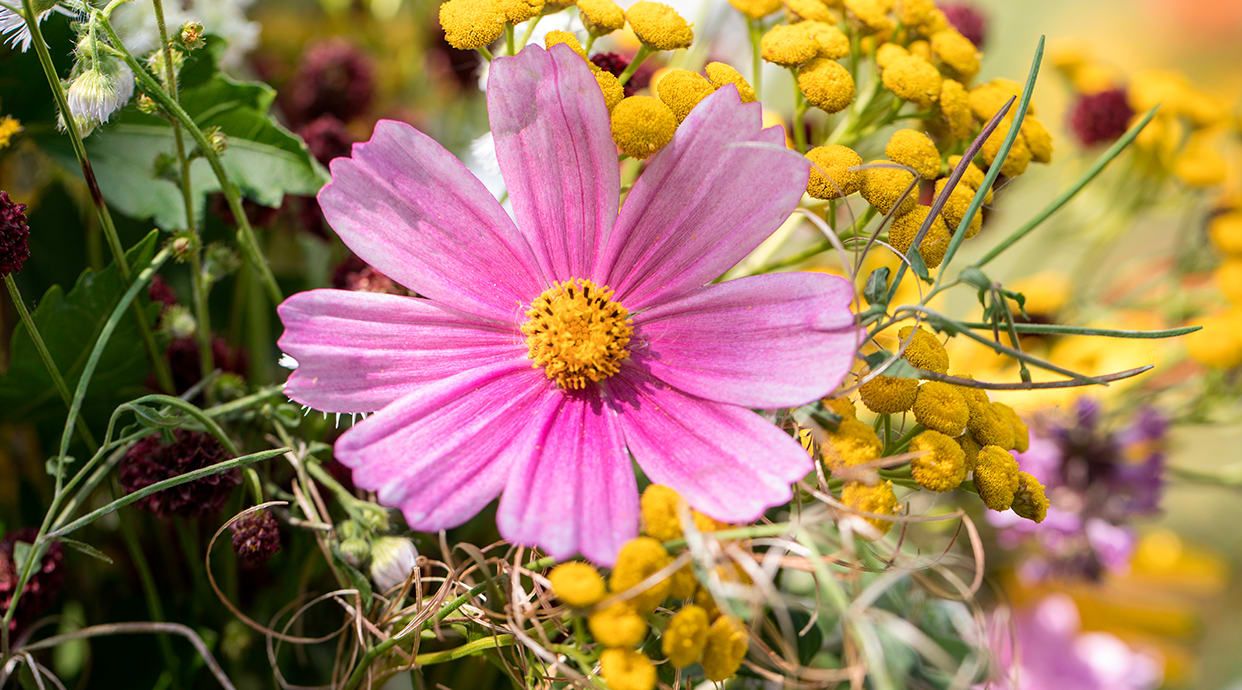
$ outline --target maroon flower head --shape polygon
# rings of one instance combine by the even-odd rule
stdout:
[[[247,567],[255,567],[269,560],[281,547],[279,524],[274,515],[269,510],[259,510],[241,517],[230,526],[232,534],[232,544],[239,561]]]
[[[163,305],[163,310],[178,304],[178,300],[176,295],[172,288],[162,276],[155,274],[152,278],[148,288],[148,297],[154,303],[159,303]]]
[[[119,474],[120,483],[127,493],[132,493],[158,482],[227,460],[229,455],[218,440],[209,434],[178,429],[173,432],[173,441],[168,443],[158,434],[143,439],[130,448],[121,464]],[[177,516],[194,517],[217,513],[241,479],[236,469],[206,477],[155,493],[138,501],[138,506],[161,517]]]
[[[969,40],[977,47],[982,47],[985,41],[986,35],[987,21],[982,12],[972,5],[965,3],[950,3],[939,6],[946,18],[955,29]]]
[[[343,121],[348,121],[366,112],[371,106],[375,93],[374,65],[371,58],[352,43],[338,38],[317,44],[308,51],[290,86],[289,117],[297,123],[309,122],[323,115],[332,115]]]
[[[26,205],[12,201],[7,192],[0,190],[0,277],[19,272],[30,255],[29,246],[29,228],[25,213]]]
[[[334,270],[332,280],[332,286],[337,289],[409,296],[410,292],[351,253],[347,258],[340,263]]]
[[[1126,90],[1119,87],[1091,94],[1081,94],[1071,108],[1069,116],[1070,127],[1081,143],[1088,147],[1111,142],[1117,139],[1126,132],[1134,115],[1134,111],[1129,103]]]
[[[303,138],[312,154],[320,163],[327,165],[332,159],[349,155],[354,138],[350,134],[344,123],[334,115],[322,115],[299,129],[298,134]]]
[[[40,566],[33,571],[17,604],[17,611],[10,625],[10,631],[14,632],[26,626],[45,611],[62,588],[64,577],[64,550],[62,542],[53,542],[44,554]],[[38,531],[29,527],[9,533],[0,543],[0,616],[9,609],[20,575],[14,554],[17,542],[32,544]]]
[[[590,57],[591,62],[597,67],[619,77],[631,63],[630,59],[616,53],[598,53]],[[634,73],[624,87],[625,96],[632,96],[648,86],[657,69],[655,65],[650,62],[645,62]]]

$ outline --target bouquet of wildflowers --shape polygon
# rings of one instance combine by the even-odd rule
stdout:
[[[432,7],[375,2],[356,36],[303,47],[286,37],[259,48],[257,16],[274,28],[311,20],[231,0],[0,0],[0,264],[11,305],[0,397],[11,491],[0,549],[0,677],[37,688],[92,680],[173,687],[701,687],[1039,687],[1040,675],[997,638],[1042,639],[1038,616],[1007,627],[1001,582],[1099,578],[1134,557],[1134,521],[1158,511],[1169,426],[1225,414],[1238,390],[1242,209],[1225,191],[1221,147],[1236,139],[1237,114],[1175,74],[1124,77],[1077,49],[1034,46],[1027,74],[984,72],[985,19],[970,7],[918,0],[710,0],[697,9],[642,0],[451,0]],[[1033,234],[1088,226],[1084,262],[1120,245],[1157,200],[1206,224],[1211,240],[1182,246],[1161,295],[1212,269],[1198,308],[1155,307],[1122,271],[1092,270],[1014,281],[993,261],[1022,251]],[[1035,186],[1042,208],[1015,220],[1004,202],[1057,149],[1083,157],[1077,177]],[[1036,91],[1069,86],[1076,143],[1054,141]],[[138,673],[109,653],[121,638],[141,639],[153,656]],[[382,43],[422,69],[372,61]],[[1183,480],[1229,484],[1237,477],[1184,471]],[[1152,673],[1106,687],[1155,687]]]

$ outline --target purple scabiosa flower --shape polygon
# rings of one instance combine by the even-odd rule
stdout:
[[[14,202],[5,191],[0,191],[0,277],[19,272],[30,255],[29,244],[29,228],[26,215],[26,205]]]
[[[1067,596],[1058,594],[1044,598],[1030,607],[1015,612],[1012,622],[996,617],[988,625],[989,643],[998,675],[987,682],[974,686],[976,690],[1010,689],[1019,690],[1153,690],[1161,685],[1162,671],[1159,660],[1130,647],[1112,634],[1081,631],[1077,605]]]
[[[17,603],[17,610],[10,625],[11,633],[22,629],[46,610],[62,588],[64,577],[64,546],[58,541],[49,545],[38,568],[34,569]],[[14,555],[17,543],[33,544],[38,531],[29,527],[10,532],[0,543],[0,616],[9,610],[21,574]]]
[[[849,282],[823,274],[776,274],[711,283],[749,253],[794,211],[805,188],[809,164],[786,148],[781,128],[762,129],[760,105],[743,103],[730,85],[706,98],[681,125],[671,143],[652,157],[619,210],[619,170],[605,102],[591,71],[572,50],[560,44],[547,51],[535,45],[492,63],[487,94],[499,165],[509,188],[516,224],[464,165],[428,136],[400,122],[381,121],[370,141],[355,146],[352,157],[332,162],[332,181],[318,196],[327,218],[344,243],[362,260],[424,298],[318,289],[291,297],[278,308],[285,327],[280,346],[299,363],[284,390],[296,402],[331,413],[376,412],[340,436],[334,451],[361,489],[377,492],[380,503],[401,508],[411,528],[431,532],[462,524],[499,496],[499,532],[512,542],[539,546],[560,559],[578,553],[605,565],[638,529],[638,498],[631,454],[651,481],[675,488],[694,509],[723,522],[749,522],[791,497],[790,485],[812,469],[799,443],[751,409],[779,409],[814,401],[836,388],[851,366],[859,336]]]
[[[298,70],[289,86],[288,115],[296,123],[306,123],[324,115],[331,115],[343,121],[348,121],[366,112],[370,108],[375,96],[375,71],[372,59],[358,47],[343,39],[333,39],[316,44],[307,51]]]
[[[944,3],[939,6],[949,23],[961,34],[969,40],[977,47],[982,48],[986,39],[987,21],[986,17],[976,6],[966,3]]]
[[[131,447],[120,465],[119,474],[120,483],[127,493],[132,493],[155,483],[229,459],[226,451],[217,439],[209,434],[178,429],[172,432],[173,441],[167,442],[159,435],[148,436]],[[236,469],[206,477],[155,493],[138,501],[140,507],[161,517],[178,516],[195,517],[217,513],[233,490],[240,482],[240,476]]]
[[[274,515],[269,510],[257,510],[241,517],[230,525],[232,546],[240,563],[248,567],[254,567],[263,564],[279,551],[281,546],[279,523]]]
[[[1129,102],[1126,89],[1118,87],[1094,93],[1080,94],[1070,110],[1069,117],[1070,128],[1082,145],[1088,147],[1112,142],[1122,136],[1127,130],[1134,115],[1134,111]]]

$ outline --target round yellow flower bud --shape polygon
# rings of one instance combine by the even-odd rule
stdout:
[[[1002,511],[1009,509],[1014,501],[1015,493],[1019,487],[1019,469],[1015,458],[1003,448],[993,445],[984,445],[978,453],[974,473],[976,488],[985,505],[991,510]]]
[[[612,0],[577,0],[577,5],[580,17],[588,32],[596,36],[606,35],[624,27],[625,21],[625,12]]]
[[[624,15],[641,43],[650,48],[657,50],[673,50],[689,47],[693,41],[694,35],[691,26],[670,6],[648,0],[641,0],[629,8]]]
[[[590,614],[587,621],[590,632],[598,642],[606,647],[615,648],[635,647],[643,641],[647,632],[647,623],[629,602],[617,602]]]
[[[989,403],[982,405],[968,403],[970,413],[968,428],[978,443],[983,446],[993,445],[1006,450],[1012,449],[1015,444],[1013,427],[1003,411],[996,407],[996,403]]]
[[[893,28],[893,23],[887,14],[892,4],[886,0],[844,0],[844,5],[849,15],[862,28],[871,32],[885,32]]]
[[[860,482],[846,482],[842,489],[841,502],[849,509],[862,513],[879,516],[893,516],[899,514],[900,506],[895,495],[891,480],[874,485],[870,485]],[[894,523],[892,521],[866,515],[855,515],[850,517],[864,522],[872,526],[881,536],[887,533]]]
[[[836,431],[826,432],[824,445],[822,450],[824,463],[830,472],[871,462],[879,458],[884,446],[873,428],[869,425],[853,417],[842,419]]]
[[[944,346],[936,336],[922,327],[906,326],[899,329],[899,339],[904,343],[908,341],[903,356],[912,365],[918,368],[942,374],[947,373],[949,364],[948,354]]]
[[[1208,230],[1209,238],[1218,251],[1224,254],[1232,256],[1242,256],[1242,211],[1232,211],[1217,215],[1208,223]]]
[[[837,27],[830,23],[819,21],[805,21],[795,25],[802,28],[814,41],[818,48],[818,57],[836,60],[850,55],[850,44],[849,37]]]
[[[951,233],[956,232],[972,201],[976,191],[960,181],[952,190],[942,209],[942,214],[945,219]],[[981,230],[982,218],[982,213],[976,212],[966,230],[966,239],[974,237]],[[935,194],[937,199],[947,184],[949,178],[943,178],[935,183]]]
[[[885,87],[901,99],[915,103],[923,107],[929,107],[938,101],[942,84],[942,77],[933,65],[925,59],[916,55],[906,55],[892,59],[882,73],[882,81]]]
[[[962,176],[959,181],[959,185],[964,185],[970,188],[974,193],[985,183],[985,173],[976,165],[972,163],[966,167]],[[947,164],[949,169],[954,170],[960,162],[962,157],[958,155],[948,157]],[[993,193],[990,188],[986,194],[984,200],[985,204],[991,204],[993,200]]]
[[[907,411],[913,407],[918,387],[918,380],[914,379],[878,375],[865,383],[859,388],[859,394],[864,405],[872,411],[881,414],[890,414]]]
[[[609,111],[613,110],[625,97],[624,91],[624,87],[616,76],[605,70],[594,70],[593,73],[603,95],[605,100],[606,105]]]
[[[781,8],[781,0],[728,0],[733,7],[744,15],[751,19],[760,19],[775,12]]]
[[[682,538],[683,532],[679,511],[683,500],[676,491],[664,485],[652,484],[643,491],[640,500],[640,508],[642,531],[647,535],[662,542]]]
[[[834,4],[840,5],[839,1],[835,2],[827,2],[823,0],[784,0],[784,5],[789,12],[800,19],[805,20],[829,22],[837,21],[829,7]]]
[[[843,419],[857,419],[857,414],[854,402],[847,398],[826,398],[820,401],[827,409]]]
[[[1039,480],[1027,472],[1018,472],[1018,486],[1011,507],[1016,514],[1037,523],[1042,522],[1046,517],[1048,508],[1050,504],[1045,492],[1045,488]]]
[[[894,216],[888,234],[889,243],[904,254],[908,251],[918,233],[930,212],[930,206],[916,205],[910,212]],[[942,214],[933,222],[919,247],[919,252],[928,268],[938,268],[944,257],[951,240],[951,234]]]
[[[959,140],[971,139],[975,128],[975,120],[969,105],[969,95],[961,83],[951,79],[943,79],[939,99],[939,112],[950,137]]]
[[[965,432],[970,415],[965,399],[953,385],[941,382],[929,381],[922,384],[918,389],[915,402],[912,408],[916,419],[923,426],[955,438]]]
[[[688,563],[675,571],[670,578],[670,587],[669,598],[676,600],[685,600],[690,599],[695,595],[699,584],[692,565]]]
[[[492,0],[450,0],[440,6],[439,13],[440,23],[445,33],[445,39],[452,47],[462,50],[474,50],[486,47],[498,39],[504,32],[506,20],[503,10]]]
[[[672,560],[660,541],[650,537],[637,537],[625,543],[618,553],[617,560],[609,579],[609,585],[612,592],[617,593],[625,592],[634,588],[647,578],[670,564]],[[670,581],[666,578],[627,600],[639,611],[651,611],[667,597],[670,587]]]
[[[666,71],[655,85],[656,94],[672,111],[679,123],[685,120],[696,105],[714,92],[714,88],[707,78],[697,73],[682,69],[671,69]]]
[[[711,62],[706,65],[705,70],[708,81],[717,89],[732,83],[737,89],[741,101],[745,103],[757,101],[757,96],[753,88],[740,72],[728,64],[720,62]]]
[[[966,470],[963,450],[953,438],[934,430],[922,432],[913,439],[909,447],[910,452],[919,454],[911,460],[911,470],[915,481],[928,490],[939,492],[949,491],[958,487],[966,478]]]
[[[494,0],[504,14],[507,22],[515,24],[524,22],[541,14],[545,6],[545,0]]]
[[[797,76],[797,85],[810,104],[829,113],[835,113],[845,109],[853,101],[855,94],[855,83],[848,70],[840,64],[827,58],[816,58],[799,68]]]
[[[631,96],[624,99],[613,108],[611,114],[611,130],[614,141],[622,152],[634,158],[644,159],[658,151],[671,141],[675,133],[678,122],[672,110],[658,98],[647,96]]]
[[[749,638],[747,631],[741,622],[730,616],[725,615],[716,619],[708,629],[701,663],[707,679],[716,682],[721,682],[736,674],[748,650]]]
[[[691,604],[684,607],[671,617],[662,637],[662,651],[674,668],[681,669],[696,663],[702,658],[706,644],[710,623],[707,611],[699,606]]]
[[[1242,257],[1231,256],[1226,258],[1214,273],[1214,281],[1220,291],[1228,300],[1236,305],[1242,305]]]
[[[1011,429],[1013,435],[1012,450],[1025,453],[1029,448],[1029,429],[1027,425],[1011,406],[998,402],[993,402],[992,407]]]
[[[906,169],[897,167],[889,161],[874,161],[862,171],[861,195],[882,214],[893,213],[897,215],[908,213],[915,208],[919,194],[917,179]]]
[[[1031,153],[1033,161],[1046,164],[1052,160],[1053,150],[1053,144],[1051,134],[1039,120],[1032,116],[1028,116],[1024,120],[1021,129],[1021,135]]]
[[[975,45],[955,29],[950,28],[938,32],[931,36],[930,43],[933,56],[942,64],[948,67],[955,75],[960,76],[962,81],[970,81],[979,71],[981,59],[981,54]]]
[[[1001,165],[1001,173],[1007,177],[1017,177],[1024,173],[1033,159],[1033,155],[1023,136],[1019,133],[1006,157]],[[990,166],[994,164],[1009,130],[1013,127],[1014,118],[1012,114],[1007,114],[1000,124],[984,142],[980,150],[980,154],[986,164]]]
[[[935,22],[938,11],[934,0],[900,0],[897,9],[897,15],[903,25],[916,29],[920,29]]]
[[[549,580],[556,596],[569,605],[576,608],[583,608],[591,606],[602,600],[606,593],[605,582],[597,570],[588,563],[574,561],[560,564],[553,569],[549,575]]]
[[[585,60],[588,58],[585,50],[577,36],[570,32],[557,30],[553,31],[549,31],[545,37],[545,48],[550,49],[556,45],[566,45],[577,54]]]
[[[929,42],[925,40],[914,40],[907,47],[909,54],[923,59],[930,63],[934,61],[931,47]]]
[[[657,684],[657,672],[652,662],[643,653],[629,649],[607,649],[600,656],[600,675],[610,690],[652,690]]]
[[[863,171],[855,169],[862,164],[862,159],[856,152],[845,146],[833,144],[813,148],[805,154],[811,165],[807,188],[808,195],[818,199],[835,199],[850,195],[859,190]]]
[[[934,179],[939,175],[941,167],[940,154],[931,138],[917,130],[906,128],[895,131],[886,145],[885,154],[890,160],[907,166],[915,170],[925,179]]]
[[[763,60],[786,67],[797,67],[815,58],[819,52],[819,47],[811,33],[805,30],[802,24],[777,24],[763,35],[760,42],[760,53]]]
[[[981,447],[974,439],[972,435],[968,433],[957,438],[956,441],[963,451],[964,464],[965,470],[969,473],[974,471],[976,466],[978,453]]]
[[[905,47],[895,43],[883,43],[877,48],[875,58],[876,63],[881,70],[886,69],[895,59],[903,57],[908,57],[910,53]]]

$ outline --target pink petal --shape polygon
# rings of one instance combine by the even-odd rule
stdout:
[[[852,364],[859,334],[850,306],[854,293],[847,280],[823,274],[789,273],[743,278],[699,289],[670,302],[665,302],[635,316],[639,343],[634,353],[635,362],[666,383],[693,395],[746,407],[768,409],[797,406],[825,396],[838,386]]]
[[[277,308],[286,329],[279,342],[280,349],[298,361],[298,368],[291,374],[285,388],[287,397],[317,410],[342,413],[375,412],[421,385],[444,379],[474,367],[522,356],[526,352],[518,330],[443,309],[427,300],[384,294],[335,290],[316,290],[295,294]]]
[[[409,289],[459,310],[493,320],[514,321],[520,317],[520,305],[529,302],[544,289],[530,248],[499,205],[482,184],[456,158],[428,136],[401,122],[380,120],[370,141],[355,145],[351,158],[339,158],[331,162],[332,182],[321,190],[318,199],[329,222],[347,246],[366,262]]]
[[[551,281],[577,277],[590,278],[595,256],[604,244],[616,219],[620,184],[616,149],[611,137],[609,114],[597,83],[585,61],[566,46],[558,45],[547,51],[533,44],[514,57],[499,58],[491,64],[488,86],[488,108],[498,161],[513,205],[518,226],[532,247],[544,276]]]
[[[731,522],[749,522],[758,519],[766,508],[787,502],[792,496],[790,485],[812,471],[811,460],[796,440],[751,410],[694,397],[631,369],[609,380],[609,392],[621,413],[620,420],[626,444],[641,468],[653,482],[670,486],[681,494],[692,507],[716,519]]]
[[[528,425],[549,385],[541,372],[531,368],[530,361],[523,358],[471,370],[415,390],[349,430],[335,443],[336,458],[352,469],[354,482],[361,489],[376,491],[382,504],[401,508],[411,529],[431,532],[463,524],[499,495],[518,453],[513,441]]]
[[[638,534],[637,490],[632,465],[623,443],[615,411],[604,404],[596,390],[571,395],[554,389],[547,394],[538,415],[525,421],[533,428],[523,444],[522,459],[514,465],[501,502],[497,519],[500,532],[510,542],[537,546],[561,560],[580,553],[596,563],[611,565],[622,543]]]
[[[635,310],[708,284],[750,253],[794,211],[805,189],[809,165],[803,157],[785,147],[780,129],[762,130],[760,104],[741,102],[734,87],[726,86],[700,103],[680,126],[672,142],[656,154],[627,197],[596,273],[603,275],[627,309]]]

